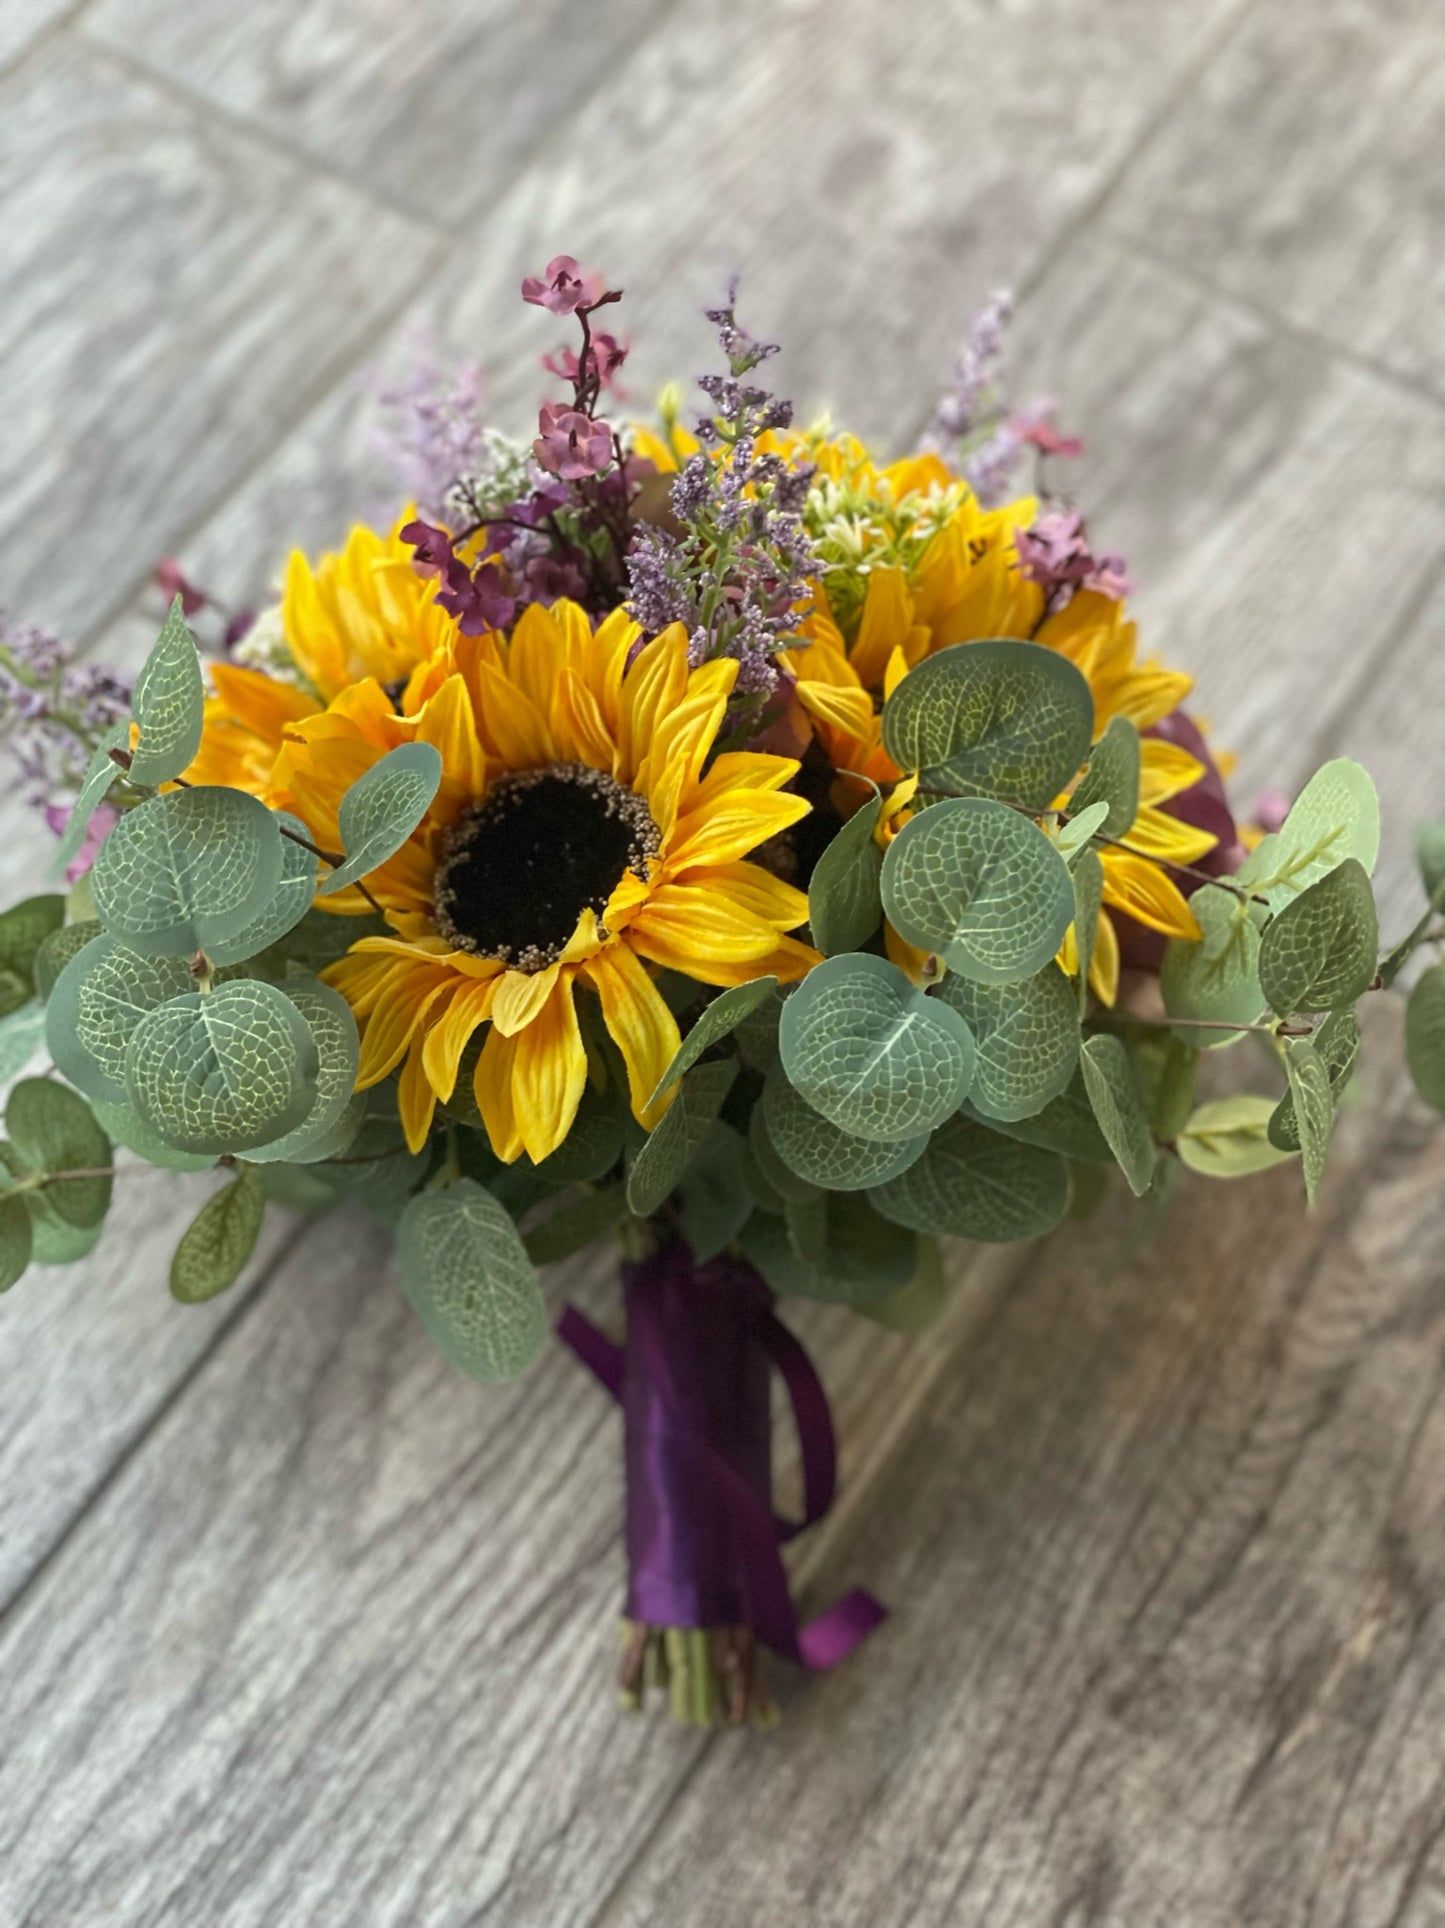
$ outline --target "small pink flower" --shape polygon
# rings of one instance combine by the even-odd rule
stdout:
[[[582,273],[574,257],[563,255],[551,259],[542,276],[526,276],[521,285],[522,298],[529,304],[542,306],[557,316],[569,316],[580,307],[591,307],[604,290],[601,275]]]
[[[169,604],[178,594],[181,600],[182,613],[187,618],[206,606],[208,599],[205,593],[189,582],[174,559],[166,558],[156,566],[154,579]]]
[[[101,803],[92,816],[79,851],[67,866],[64,874],[67,882],[74,883],[90,869],[103,842],[119,818],[119,812],[111,805]],[[44,813],[48,827],[58,836],[62,835],[70,818],[70,811],[66,806],[52,804],[46,806]]]
[[[1250,814],[1253,823],[1266,834],[1277,832],[1282,826],[1292,806],[1292,800],[1287,792],[1272,786],[1260,792],[1253,802]]]
[[[602,474],[612,461],[612,437],[607,425],[573,409],[549,403],[542,405],[539,415],[540,433],[532,445],[535,457],[541,467],[566,482]]]
[[[1021,440],[1037,449],[1041,454],[1063,458],[1074,458],[1082,455],[1084,445],[1080,438],[1062,435],[1050,420],[1041,417],[1034,419],[1022,419],[1014,424]]]
[[[594,365],[603,390],[615,388],[614,376],[628,355],[628,346],[618,342],[614,336],[604,331],[596,333],[592,338]],[[579,358],[571,348],[563,348],[558,354],[542,356],[542,365],[550,373],[575,385],[579,374]]]

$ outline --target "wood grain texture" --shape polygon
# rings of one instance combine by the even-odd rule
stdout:
[[[565,139],[578,101],[604,86],[636,42],[667,16],[672,0],[606,0],[580,7],[567,0],[470,0],[462,7],[439,0],[408,0],[408,5],[356,4],[354,0],[258,0],[227,10],[175,6],[171,0],[102,0],[87,12],[83,32],[138,59],[159,75],[260,129],[289,149],[301,150],[428,223],[468,233],[511,175],[559,135]]]
[[[44,33],[57,27],[75,8],[76,0],[8,0],[0,15],[0,70],[17,63],[29,52]]]
[[[300,406],[327,386],[439,255],[436,239],[330,181],[308,178],[262,145],[201,119],[95,50],[68,38],[51,42],[0,84],[0,175],[8,185],[0,241],[0,420],[0,578],[6,605],[65,628],[93,629],[122,606],[156,561],[272,447]],[[64,533],[84,531],[84,567],[61,561]]]
[[[846,1565],[885,1574],[900,1611],[864,1664],[794,1690],[774,1749],[715,1744],[603,1920],[611,1928],[678,1921],[709,1928],[773,1919],[826,1924],[1082,1923],[1222,1927],[1405,1922],[1445,1825],[1445,1522],[1438,1463],[1445,1443],[1445,1301],[1438,1255],[1445,1230],[1445,1127],[1410,1095],[1399,1066],[1399,1004],[1383,998],[1369,1012],[1368,1100],[1343,1118],[1320,1211],[1302,1215],[1292,1168],[1225,1192],[1198,1182],[1178,1201],[1166,1239],[1188,1266],[1110,1265],[1117,1223],[1057,1239],[951,1371],[846,1527]]]
[[[1445,263],[1442,259],[1441,130],[1445,123],[1445,13],[1419,0],[1264,0],[1251,8],[1237,35],[1132,166],[1108,217],[1111,225],[1184,263],[1203,264],[1210,276],[1343,348],[1445,393]]]

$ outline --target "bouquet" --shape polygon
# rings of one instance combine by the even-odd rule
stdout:
[[[603,325],[621,295],[564,255],[523,283],[523,299],[576,327],[529,445],[482,424],[471,378],[420,381],[394,400],[412,499],[386,530],[357,527],[339,554],[292,557],[274,607],[233,616],[165,566],[172,608],[133,689],[23,625],[0,632],[0,689],[26,782],[49,816],[69,889],[29,898],[0,916],[0,1060],[10,1078],[43,1046],[51,1067],[12,1085],[0,1153],[0,1287],[94,1250],[117,1172],[147,1168],[216,1175],[175,1249],[170,1288],[186,1304],[224,1292],[245,1266],[268,1202],[311,1211],[354,1199],[394,1231],[400,1281],[426,1331],[463,1373],[491,1382],[525,1372],[550,1334],[537,1268],[602,1240],[621,1255],[623,1339],[564,1309],[559,1333],[623,1407],[628,1567],[621,1687],[632,1706],[658,1686],[683,1721],[770,1720],[759,1643],[809,1667],[833,1665],[884,1612],[862,1589],[800,1625],[779,1549],[831,1504],[835,1447],[824,1389],[777,1308],[801,1296],[921,1333],[945,1293],[940,1240],[1032,1241],[1125,1187],[1154,1226],[1185,1171],[1227,1181],[1296,1158],[1312,1200],[1359,1046],[1355,1006],[1443,933],[1445,826],[1418,833],[1427,905],[1411,933],[1382,948],[1371,887],[1380,815],[1367,772],[1343,758],[1241,820],[1225,792],[1226,759],[1187,710],[1190,678],[1140,654],[1122,560],[1093,550],[1084,516],[1048,479],[1077,449],[1045,405],[1011,409],[998,381],[1003,302],[978,320],[918,453],[883,464],[850,435],[797,427],[730,295],[711,315],[723,358],[691,427],[670,392],[650,424],[625,420],[616,387],[627,350]],[[1406,1015],[1409,1059],[1423,1097],[1445,1110],[1445,962],[1416,976]],[[772,1509],[772,1368],[790,1395],[802,1446],[802,1518]],[[1242,1039],[1259,1048],[1266,1092],[1197,1095],[1200,1064]],[[1010,497],[1009,473],[1030,454],[1036,493]]]

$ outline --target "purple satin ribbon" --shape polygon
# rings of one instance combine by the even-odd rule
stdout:
[[[887,1615],[872,1594],[857,1588],[807,1625],[798,1624],[779,1547],[822,1517],[834,1499],[836,1446],[825,1392],[802,1346],[771,1312],[771,1292],[754,1268],[722,1255],[697,1267],[685,1243],[676,1242],[622,1269],[628,1330],[625,1348],[616,1346],[573,1306],[564,1310],[557,1333],[623,1406],[627,1473],[626,1532],[629,1563],[628,1618],[656,1626],[711,1627],[748,1624],[772,1650],[812,1669],[826,1669],[846,1657]],[[802,1450],[804,1513],[796,1522],[772,1511],[769,1367],[780,1370],[792,1404]]]

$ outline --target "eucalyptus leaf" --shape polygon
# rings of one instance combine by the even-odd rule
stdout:
[[[64,913],[64,898],[57,894],[30,897],[14,905],[0,915],[0,1020],[29,1003],[35,992],[36,959],[44,944],[61,927]]]
[[[1415,828],[1413,838],[1415,853],[1425,893],[1435,911],[1445,910],[1445,823],[1439,822],[1419,823]]]
[[[1085,1039],[1081,1052],[1081,1066],[1085,1087],[1102,1132],[1111,1147],[1135,1196],[1142,1196],[1151,1186],[1155,1161],[1153,1141],[1125,1046],[1118,1037],[1101,1032]]]
[[[33,999],[0,1021],[0,1086],[6,1085],[28,1064],[45,1040],[46,1023],[45,1008],[38,1000]]]
[[[131,709],[139,733],[130,768],[133,783],[156,788],[180,775],[194,760],[200,746],[204,719],[204,693],[198,651],[183,615],[179,594],[173,601],[162,630],[135,683]]]
[[[1277,913],[1347,859],[1354,858],[1368,875],[1373,872],[1379,846],[1380,816],[1377,793],[1369,774],[1357,763],[1341,757],[1322,766],[1298,797],[1280,830],[1264,838],[1236,873],[1239,883],[1268,898],[1271,910]]]
[[[78,1225],[62,1215],[51,1195],[53,1187],[39,1188],[26,1188],[18,1194],[30,1214],[32,1237],[31,1263],[48,1266],[67,1265],[87,1256],[100,1240],[104,1219],[88,1225]],[[11,1191],[29,1175],[15,1147],[7,1141],[0,1141],[0,1192]]]
[[[275,812],[277,828],[294,834],[281,837],[282,865],[281,878],[273,896],[254,919],[232,937],[209,948],[208,955],[215,966],[222,967],[244,962],[280,943],[307,915],[317,888],[317,859],[313,851],[294,840],[298,836],[310,838],[306,826],[291,813]]]
[[[698,1065],[682,1080],[674,1100],[631,1164],[627,1186],[629,1207],[638,1217],[649,1217],[672,1193],[703,1144],[736,1076],[737,1064],[731,1060]]]
[[[217,1154],[201,1154],[179,1151],[168,1145],[126,1103],[113,1103],[100,1099],[91,1099],[91,1106],[97,1121],[112,1141],[136,1153],[152,1166],[179,1172],[192,1172],[212,1169],[217,1161]]]
[[[946,1299],[946,1284],[940,1247],[936,1239],[919,1235],[917,1245],[917,1262],[913,1276],[904,1287],[877,1301],[863,1303],[857,1308],[861,1314],[884,1328],[913,1336],[930,1328],[942,1313]]]
[[[783,1159],[769,1133],[763,1103],[759,1102],[752,1107],[748,1127],[748,1147],[756,1173],[754,1184],[755,1201],[762,1209],[775,1211],[781,1215],[787,1202],[804,1200],[815,1195],[819,1188],[812,1181],[801,1176]],[[781,1071],[777,1068],[776,1075],[785,1089],[792,1091]],[[767,1191],[776,1195],[777,1204],[768,1198]]]
[[[171,1295],[182,1304],[200,1304],[219,1295],[235,1282],[255,1247],[264,1217],[266,1190],[263,1174],[254,1165],[242,1164],[228,1183],[208,1198],[182,1236],[173,1257],[170,1273]]]
[[[251,1148],[249,1156],[256,1163],[304,1163],[335,1154],[336,1127],[353,1101],[359,1058],[359,1032],[349,1004],[335,989],[317,979],[289,979],[276,988],[298,1010],[309,1030],[316,1056],[315,1097],[304,1121],[283,1135]]]
[[[935,1133],[923,1155],[904,1172],[869,1194],[879,1211],[899,1224],[933,1236],[950,1235],[983,1242],[1016,1242],[1042,1236],[1062,1221],[1068,1202],[1068,1177],[1063,1159],[1056,1154],[1028,1146],[963,1117],[952,1119]]]
[[[1353,1070],[1360,1043],[1359,1025],[1353,1008],[1347,1006],[1333,1012],[1308,1040],[1327,1071],[1332,1103],[1337,1104]],[[1301,1144],[1292,1091],[1286,1093],[1271,1117],[1268,1132],[1271,1142],[1282,1150],[1299,1151]]]
[[[42,1187],[45,1203],[67,1225],[86,1231],[101,1225],[112,1195],[111,1143],[82,1097],[51,1078],[30,1078],[14,1084],[5,1107],[6,1130],[20,1169],[27,1176],[73,1171],[88,1175],[47,1181]]]
[[[1417,1091],[1424,1101],[1438,1111],[1445,1112],[1445,962],[1426,971],[1412,988],[1406,1008],[1405,1041],[1407,1062]]]
[[[1299,1011],[1332,1010],[1354,1002],[1374,982],[1378,961],[1378,928],[1373,895],[1366,872],[1358,860],[1350,856],[1303,892],[1272,919],[1261,940],[1259,966],[1261,986],[1271,1008],[1282,1018]]]
[[[611,1233],[628,1213],[626,1187],[621,1181],[584,1192],[565,1203],[526,1231],[522,1239],[528,1256],[537,1265],[560,1262]]]
[[[103,934],[103,927],[98,919],[86,919],[62,925],[45,938],[36,955],[34,966],[34,981],[36,994],[42,1001],[48,1000],[65,966],[93,939]]]
[[[988,640],[950,647],[924,660],[902,680],[884,706],[882,723],[884,746],[901,771],[918,773],[922,789],[988,797],[1042,810],[1070,784],[1089,753],[1094,717],[1093,699],[1086,678],[1064,655],[1037,644],[1014,640]]]
[[[549,1326],[534,1267],[510,1214],[481,1186],[465,1177],[440,1190],[423,1192],[411,1200],[402,1214],[397,1237],[397,1257],[403,1285],[428,1334],[450,1360],[472,1379],[493,1383],[516,1377],[534,1361],[546,1341]]]
[[[318,1056],[311,1030],[298,1007],[276,987],[257,980],[235,979],[204,993],[191,992],[145,1014],[129,1039],[125,1059],[128,1100],[143,1121],[175,1148],[200,1153],[238,1153],[265,1145],[303,1124],[315,1103]]]
[[[193,989],[193,978],[183,958],[142,955],[105,933],[87,943],[66,965],[55,984],[46,1009],[46,1038],[51,1055],[60,1073],[90,1098],[123,1105],[129,1103],[125,1052],[138,1025],[148,1013]]]
[[[1130,1039],[1130,1053],[1152,1132],[1164,1145],[1173,1141],[1194,1110],[1194,1094],[1199,1053],[1196,1043],[1185,1043],[1175,1032],[1147,1031]]]
[[[966,1104],[962,1113],[1020,1142],[1056,1152],[1065,1157],[1111,1167],[1116,1163],[1113,1152],[1100,1130],[1084,1085],[1082,1072],[1077,1070],[1068,1087],[1034,1114],[1014,1121],[976,1115],[972,1104]]]
[[[892,841],[882,869],[882,892],[885,910],[896,931],[911,945],[941,955],[953,970],[982,983],[1010,982],[1033,976],[1056,954],[1075,915],[1074,885],[1064,860],[1038,826],[1005,804],[979,797],[942,802],[912,818]]]
[[[1208,1024],[1251,1025],[1263,1018],[1268,1004],[1259,979],[1260,936],[1257,921],[1260,911],[1242,900],[1236,892],[1212,883],[1195,891],[1189,903],[1203,934],[1199,940],[1175,938],[1168,942],[1160,970],[1160,986],[1167,1013],[1172,1017],[1206,1020]],[[1179,1031],[1178,1037],[1202,1049],[1220,1048],[1236,1042],[1242,1034],[1239,1030],[1212,1030],[1202,1027]]]
[[[129,719],[124,719],[111,726],[99,740],[90,760],[52,862],[52,874],[60,876],[81,851],[92,817],[121,772],[110,751],[125,749],[129,742],[131,726]]]
[[[874,837],[883,802],[876,785],[870,784],[874,795],[842,826],[817,862],[808,885],[809,925],[814,946],[828,956],[861,950],[877,932],[883,918],[879,884],[883,855]]]
[[[0,1197],[0,1293],[7,1291],[18,1281],[30,1265],[33,1251],[33,1234],[31,1213],[24,1198],[12,1192]]]
[[[813,1264],[801,1259],[782,1219],[756,1212],[745,1225],[738,1240],[743,1251],[777,1293],[860,1307],[875,1303],[906,1286],[917,1268],[917,1240],[880,1216],[861,1195],[848,1193],[829,1195],[824,1204],[822,1258]]]
[[[1140,792],[1141,746],[1137,728],[1128,718],[1116,715],[1090,753],[1087,769],[1068,803],[1071,818],[1101,802],[1107,807],[1101,827],[1102,833],[1112,838],[1122,838],[1133,825],[1138,812]]]
[[[1089,975],[1095,948],[1102,906],[1103,868],[1098,854],[1090,848],[1081,852],[1071,867],[1074,902],[1073,924],[1077,962],[1076,1000],[1080,1017],[1088,1011]]]
[[[766,975],[722,991],[706,1005],[680,1045],[679,1049],[648,1100],[648,1109],[693,1066],[707,1050],[727,1036],[774,996],[778,985],[777,976]]]
[[[432,745],[418,741],[395,747],[352,784],[341,799],[337,817],[346,860],[321,883],[319,895],[328,896],[358,881],[392,857],[407,841],[426,815],[440,784],[442,769],[441,755]]]
[[[1072,816],[1056,832],[1053,839],[1055,847],[1072,870],[1081,855],[1088,849],[1091,839],[1101,831],[1109,816],[1109,805],[1105,800],[1098,800]]]
[[[1285,1048],[1285,1066],[1300,1144],[1307,1200],[1313,1206],[1324,1170],[1333,1120],[1333,1101],[1329,1071],[1309,1039],[1288,1039]]]
[[[1295,1154],[1281,1150],[1269,1141],[1268,1126],[1275,1107],[1273,1100],[1253,1093],[1207,1102],[1196,1109],[1175,1141],[1178,1155],[1187,1167],[1209,1177],[1230,1178],[1250,1175],[1286,1161]]]
[[[901,1141],[866,1139],[851,1134],[815,1110],[790,1083],[781,1069],[776,1069],[766,1078],[762,1102],[763,1121],[769,1142],[787,1169],[811,1185],[834,1191],[861,1191],[893,1177],[920,1156],[928,1142],[927,1130]]]
[[[535,1168],[539,1175],[561,1185],[596,1182],[612,1171],[622,1153],[623,1145],[622,1121],[611,1095],[601,1095],[589,1089],[584,1094],[571,1128],[564,1142]]]
[[[1079,1022],[1073,987],[1058,965],[1051,961],[1035,976],[1005,985],[981,984],[951,972],[933,995],[958,1013],[968,1025],[976,1045],[975,1073],[968,1096],[974,1110],[985,1117],[1008,1120],[1032,1116],[1068,1087],[1079,1058]]]
[[[97,911],[108,932],[136,950],[152,955],[183,956],[223,944],[251,924],[273,900],[283,872],[282,842],[271,812],[255,798],[229,787],[203,786],[156,796],[125,813],[102,845],[92,871]]]
[[[678,1187],[678,1223],[696,1261],[702,1263],[728,1247],[752,1212],[753,1200],[747,1183],[745,1142],[735,1128],[716,1120]]]
[[[974,1041],[967,1024],[954,1008],[919,991],[898,967],[873,955],[847,953],[815,966],[784,1003],[779,1026],[780,1061],[789,1080],[812,1109],[852,1136],[893,1142],[913,1138],[950,1116],[967,1095],[974,1074]]]

